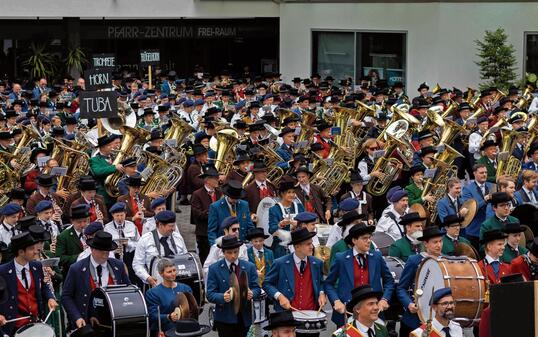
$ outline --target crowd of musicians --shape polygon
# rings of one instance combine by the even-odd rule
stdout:
[[[402,83],[338,81],[315,74],[308,79],[294,78],[291,84],[284,84],[277,73],[234,79],[227,70],[214,77],[202,76],[179,80],[173,71],[160,73],[155,84],[125,72],[115,74],[112,89],[118,94],[118,118],[80,119],[79,98],[85,80],[67,78],[51,87],[45,78],[35,80],[35,87],[23,88],[17,82],[0,82],[0,243],[2,263],[0,267],[0,327],[4,335],[14,336],[17,330],[56,311],[51,320],[59,337],[72,330],[86,337],[95,334],[101,324],[92,314],[91,292],[111,285],[136,284],[145,291],[152,336],[197,336],[210,331],[173,304],[178,293],[193,293],[192,284],[179,283],[175,257],[189,253],[181,232],[187,224],[176,222],[176,214],[189,205],[206,292],[195,299],[201,307],[206,300],[214,305],[213,327],[221,337],[248,336],[254,323],[251,305],[237,304],[238,288],[248,302],[266,296],[272,310],[267,327],[274,336],[320,335],[303,329],[296,332],[301,323],[292,313],[332,309],[332,320],[338,328],[335,336],[423,336],[463,336],[462,328],[453,320],[457,301],[450,288],[437,289],[430,299],[435,315],[425,322],[418,317],[414,279],[423,258],[463,255],[477,260],[488,287],[505,281],[538,279],[538,242],[533,236],[538,198],[538,99],[533,96],[534,87],[473,90],[448,89],[419,84],[417,96],[410,100]],[[474,336],[489,336],[489,310],[486,303],[480,323],[475,322]],[[386,263],[386,255],[406,263],[399,280]],[[399,331],[390,322],[388,311],[396,311]]]

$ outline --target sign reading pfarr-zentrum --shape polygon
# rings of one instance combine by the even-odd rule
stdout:
[[[231,37],[237,36],[237,27],[217,26],[162,26],[108,26],[107,31],[107,37],[111,39],[173,39],[196,38],[208,38]]]

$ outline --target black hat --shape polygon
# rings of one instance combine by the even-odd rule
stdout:
[[[133,187],[139,187],[143,185],[142,179],[141,175],[137,173],[137,174],[127,177],[126,182],[127,185]]]
[[[299,122],[301,119],[296,115],[291,115],[293,116],[286,117],[283,121],[283,125],[286,125],[293,122]],[[283,129],[282,131],[284,131]]]
[[[521,225],[519,221],[512,221],[514,222],[509,222],[505,224],[505,226],[503,230],[504,233],[509,234],[522,233],[526,231],[526,228],[522,226]]]
[[[161,139],[165,138],[164,137],[161,131],[161,130],[158,129],[156,130],[151,131],[151,133],[149,141]]]
[[[429,91],[429,86],[424,82],[420,84],[417,90],[417,91],[421,91],[423,89],[428,89]]]
[[[320,123],[316,126],[316,127],[319,132],[320,132],[327,129],[332,128],[333,125],[324,121]]]
[[[98,138],[98,142],[97,146],[100,147],[106,146],[107,145],[114,141],[115,138],[112,137],[107,135],[105,135]]]
[[[238,151],[238,153],[233,163],[233,165],[238,165],[242,162],[246,161],[250,161],[251,160],[247,153],[243,151]]]
[[[429,138],[434,136],[430,130],[423,130],[418,133],[418,139],[421,140]]]
[[[213,164],[207,164],[202,167],[202,172],[198,177],[201,179],[203,179],[207,177],[219,177],[219,173]]]
[[[346,226],[354,221],[362,219],[363,219],[367,216],[364,214],[360,213],[355,209],[350,211],[343,214],[341,219],[338,223],[339,226]]]
[[[412,176],[417,173],[419,172],[423,172],[424,173],[426,169],[424,165],[420,163],[420,164],[415,165],[410,168],[409,171],[409,175]]]
[[[312,238],[313,237],[317,235],[316,232],[310,232],[307,228],[303,227],[302,228],[295,230],[291,232],[291,240],[288,245],[294,245]]]
[[[464,220],[464,218],[456,214],[450,214],[452,215],[447,215],[441,225],[443,227],[447,227],[453,224],[461,224]]]
[[[72,116],[67,116],[65,119],[65,124],[68,125],[76,125],[77,123],[76,117]]]
[[[0,278],[0,304],[2,304],[6,302],[8,298],[8,291],[7,284],[5,280],[1,275]]]
[[[288,127],[284,127],[279,134],[279,137],[285,137],[283,136],[289,133],[295,133],[295,129],[293,128]],[[284,120],[285,124],[287,123]],[[288,123],[290,122],[289,120]]]
[[[24,232],[16,235],[11,238],[11,242],[10,244],[12,253],[17,254],[18,250],[20,249],[24,249],[33,245],[37,243],[37,241],[33,238],[29,232]]]
[[[50,187],[54,185],[53,178],[51,175],[46,174],[42,174],[38,176],[37,183],[39,186],[46,187]]]
[[[436,96],[432,98],[432,103],[433,105],[441,103],[444,103],[443,98],[442,100],[441,96]]]
[[[536,257],[538,257],[538,237],[535,237],[529,248],[529,251]]]
[[[71,209],[71,220],[88,218],[90,216],[89,211],[89,207],[85,204],[81,204],[79,205],[73,206]]]
[[[117,249],[118,245],[114,241],[111,234],[102,230],[100,230],[95,233],[93,238],[87,240],[87,245],[92,248],[103,251],[113,251]]]
[[[458,110],[460,113],[463,110],[471,110],[472,108],[468,103],[464,102],[463,102],[459,105]]]
[[[352,245],[352,239],[356,239],[361,236],[365,234],[372,234],[375,230],[375,226],[370,226],[363,222],[363,223],[353,225],[349,231],[348,235],[346,236],[344,240],[348,245]],[[350,211],[353,212],[357,212],[355,211]]]
[[[480,244],[486,244],[489,242],[497,240],[502,240],[506,239],[508,235],[504,233],[504,232],[500,230],[494,229],[495,230],[490,230],[483,233],[483,236],[481,240],[480,239]]]
[[[247,240],[251,240],[255,238],[262,238],[266,239],[270,236],[266,234],[265,235],[264,229],[260,227],[256,227],[249,230],[247,235],[246,238]]]
[[[503,203],[511,201],[511,197],[505,192],[496,192],[491,195],[491,199],[488,201],[493,205],[491,206],[495,206],[499,204],[499,203]]]
[[[234,180],[230,180],[229,182],[222,186],[222,193],[229,197],[235,199],[239,199],[244,198],[246,194],[240,182]]]
[[[7,110],[5,114],[6,119],[7,118],[18,117],[18,113],[14,110]]]
[[[413,100],[414,101],[413,104],[414,108],[418,109],[423,108],[428,108],[431,106],[429,102],[424,98],[423,97],[419,97]]]
[[[420,157],[423,157],[427,155],[428,154],[435,153],[433,154],[437,153],[437,149],[435,147],[431,146],[425,146],[427,147],[423,147],[420,151]]]
[[[34,162],[38,154],[47,154],[48,152],[48,150],[44,148],[38,147],[37,147],[32,150],[30,158],[30,162]]]
[[[359,171],[351,171],[350,176],[350,183],[353,184],[363,184],[363,186],[366,182],[363,179]]]
[[[538,143],[532,143],[528,151],[527,152],[527,156],[530,157],[537,151],[538,151]]]
[[[419,213],[417,212],[411,212],[402,216],[400,219],[399,225],[404,226],[412,223],[426,220],[426,218],[425,217],[421,217]]]
[[[290,190],[294,190],[295,188],[295,181],[290,179],[282,179],[279,183],[279,184],[278,188],[279,192],[284,192]]]
[[[136,166],[137,162],[137,159],[134,157],[129,157],[125,159],[120,163],[123,167],[125,167]]]
[[[240,247],[243,243],[234,235],[228,235],[223,237],[222,237],[220,245],[216,245],[221,249],[223,250],[230,249],[234,249]]]
[[[51,234],[41,225],[35,224],[28,227],[28,231],[36,242],[43,242],[47,241],[51,239]]]
[[[310,151],[312,152],[315,152],[324,150],[323,145],[321,143],[315,142],[317,143],[313,143],[310,147]]]
[[[255,161],[252,170],[252,172],[263,172],[268,170],[267,166],[266,166],[264,161],[258,160],[259,161]]]
[[[89,191],[96,190],[97,188],[95,180],[91,179],[85,179],[83,180],[79,180],[78,187],[81,191]]]
[[[306,166],[300,166],[292,175],[296,177],[298,173],[306,173],[311,177],[313,174],[313,172],[309,170],[310,169]]]
[[[195,156],[203,154],[208,152],[207,148],[204,146],[200,144],[196,144],[194,145],[193,146],[193,155]]]
[[[379,300],[382,296],[383,293],[379,291],[375,291],[369,284],[365,284],[356,288],[351,291],[351,299],[346,305],[346,310],[350,312],[354,312],[353,311],[354,306],[362,300],[375,297]]]
[[[296,327],[301,325],[302,322],[296,321],[291,311],[287,310],[283,310],[285,311],[275,312],[270,314],[269,319],[269,324],[262,329],[267,330],[272,330],[281,327]]]
[[[488,139],[489,140],[484,141],[480,147],[480,151],[482,151],[490,147],[496,146],[498,145],[496,141]]]
[[[32,215],[28,215],[23,217],[18,220],[15,228],[20,231],[25,232],[27,232],[29,227],[35,224],[36,220],[36,217]]]
[[[430,239],[437,237],[441,237],[445,234],[444,233],[440,231],[439,227],[435,226],[427,226],[429,227],[425,227],[423,231],[423,235],[416,240],[423,241],[427,241]]]
[[[61,127],[56,127],[56,126],[52,128],[52,135],[55,136],[64,136],[65,134],[65,130]]]
[[[7,131],[0,131],[0,140],[8,140],[13,138],[13,136],[11,132]]]
[[[183,319],[175,322],[175,328],[169,330],[165,332],[165,337],[191,337],[200,336],[208,333],[211,329],[211,327],[207,325],[200,325],[198,321],[194,319]]]
[[[170,110],[170,106],[166,105],[159,105],[157,109],[158,112],[166,112]]]
[[[151,115],[155,115],[155,113],[151,107],[146,107],[148,108],[144,108],[142,116]]]
[[[250,124],[248,127],[248,131],[252,132],[253,131],[260,131],[265,130],[265,125],[264,127],[265,121],[263,120],[259,120],[254,123]]]
[[[26,195],[25,190],[21,188],[14,188],[8,193],[10,200],[24,200],[27,198]]]

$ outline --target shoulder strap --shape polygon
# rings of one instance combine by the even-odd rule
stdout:
[[[160,243],[157,232],[157,229],[153,229],[155,230],[151,231],[153,236],[154,242],[157,250],[158,256],[160,259],[161,257],[161,250]]]

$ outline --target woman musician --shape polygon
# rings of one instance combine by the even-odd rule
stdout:
[[[35,209],[37,218],[36,223],[40,225],[48,232],[50,239],[50,244],[46,243],[44,247],[46,251],[51,253],[51,256],[55,254],[56,243],[56,239],[60,232],[62,228],[62,219],[61,221],[62,212],[52,201],[48,200],[42,200],[36,205]]]

